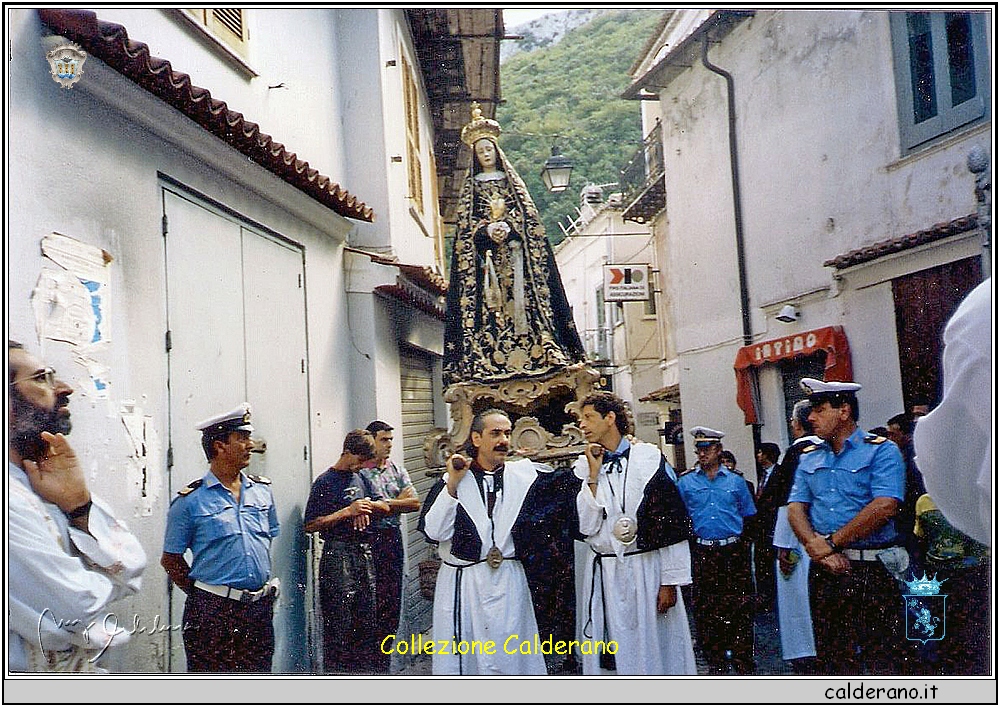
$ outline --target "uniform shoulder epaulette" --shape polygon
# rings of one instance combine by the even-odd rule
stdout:
[[[680,478],[694,471],[694,468],[690,468],[685,470],[684,470],[677,474],[678,478]]]
[[[884,443],[889,440],[884,436],[869,434],[864,437],[864,440],[866,443],[879,445]]]
[[[203,484],[203,479],[197,479],[188,484],[187,486],[177,491],[178,496],[185,496],[196,490],[198,488]]]
[[[806,454],[820,449],[820,446],[816,444],[810,444],[803,447],[801,451],[802,454]]]
[[[256,483],[266,484],[270,484],[273,482],[268,477],[257,475],[252,475],[252,474],[247,477],[252,481]]]

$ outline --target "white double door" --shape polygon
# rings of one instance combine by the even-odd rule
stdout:
[[[253,436],[266,442],[266,452],[253,455],[248,472],[270,477],[281,528],[271,548],[272,576],[281,577],[282,593],[275,610],[276,649],[273,666],[275,672],[308,672],[311,665],[306,627],[307,543],[302,530],[302,513],[310,489],[308,397],[304,260],[303,249],[166,184],[162,188],[166,252],[170,429],[169,435],[172,463],[169,473],[171,495],[208,471],[196,423],[248,400],[252,408]],[[180,634],[171,636],[170,671],[184,670],[183,646]],[[172,624],[181,623],[184,594],[175,588],[171,598]]]

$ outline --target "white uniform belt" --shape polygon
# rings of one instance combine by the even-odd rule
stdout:
[[[198,581],[194,581],[194,587],[203,591],[225,598],[240,602],[252,603],[257,601],[272,593],[276,594],[277,590],[275,580],[271,580],[263,585],[262,589],[256,590],[250,590],[234,588],[223,585],[211,585]]]
[[[874,561],[879,560],[879,554],[891,548],[864,549],[845,548],[839,551],[850,560],[859,561]]]
[[[716,540],[708,540],[700,538],[695,538],[697,544],[709,547],[720,547],[729,545],[737,542],[741,538],[738,536],[734,536]]]

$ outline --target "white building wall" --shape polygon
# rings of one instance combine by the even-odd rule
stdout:
[[[587,352],[595,351],[599,340],[597,306],[597,290],[604,287],[604,264],[625,263],[652,263],[652,237],[642,225],[622,221],[620,211],[610,207],[596,212],[588,205],[583,213],[588,217],[575,233],[555,247],[555,257],[575,322]],[[659,362],[661,354],[655,318],[644,316],[645,302],[624,302],[624,318],[616,326],[614,311],[618,303],[605,303],[604,327],[607,331],[608,351],[613,367],[613,388],[616,394],[629,403],[637,418],[636,436],[656,444],[658,436],[655,425],[638,425],[638,412],[657,412],[654,405],[639,402],[639,398],[660,387]]]
[[[154,469],[164,490],[152,515],[142,516],[123,499],[123,474],[128,464],[125,432],[118,415],[123,400],[134,400],[150,418],[161,440],[166,443],[168,426],[167,357],[164,348],[166,302],[159,174],[166,176],[303,246],[305,257],[312,474],[317,476],[338,456],[344,435],[357,422],[351,390],[353,345],[347,332],[347,299],[342,247],[352,223],[247,160],[174,110],[93,58],[85,65],[86,80],[67,91],[52,81],[43,53],[40,25],[34,12],[14,10],[10,27],[11,53],[24,60],[12,63],[9,76],[10,120],[7,296],[9,332],[72,381],[87,379],[86,371],[74,361],[69,345],[36,339],[30,296],[45,260],[39,254],[39,240],[54,231],[104,249],[113,256],[107,314],[110,318],[110,342],[94,356],[107,368],[111,386],[106,402],[85,394],[81,385],[73,397],[74,429],[71,441],[84,461],[94,492],[110,500],[140,538],[150,560],[141,593],[115,607],[120,616],[167,619],[166,578],[159,564],[169,494],[165,467]],[[110,668],[115,671],[159,672],[165,669],[165,633],[155,636],[136,635],[128,645],[110,653]],[[318,164],[335,156],[332,136],[344,132],[335,113],[322,109],[328,124],[312,125],[314,155],[303,145],[299,155]],[[284,44],[329,53],[327,64],[336,63],[324,12],[297,29],[315,28],[311,41]],[[148,31],[137,20],[127,28],[140,41],[155,40],[155,27],[171,25],[153,10]],[[170,47],[156,50],[174,60],[178,70],[191,70]],[[217,97],[229,98],[208,73],[202,81]],[[175,440],[197,445],[197,434],[175,431]],[[232,104],[256,119],[260,113],[251,105]],[[173,473],[195,478],[203,470],[175,469]],[[277,129],[272,132],[292,149],[300,148]],[[393,364],[382,346],[372,354]],[[354,325],[370,332],[372,319]],[[207,273],[220,264],[203,263]],[[398,410],[398,364],[395,387]]]
[[[346,58],[339,48],[338,37],[351,32],[356,17],[341,10],[302,7],[292,12],[274,8],[250,8],[242,10],[250,33],[246,64],[254,73],[226,58],[228,54],[181,17],[185,10],[108,7],[96,10],[99,19],[125,25],[131,38],[148,44],[151,55],[170,60],[174,70],[189,74],[194,85],[209,88],[214,97],[226,101],[230,109],[243,112],[260,125],[262,131],[275,137],[320,172],[341,183],[346,181],[343,140],[344,132],[340,125],[340,102],[339,79]],[[360,33],[364,28],[353,28],[353,33]]]
[[[887,12],[853,11],[759,11],[710,48],[709,59],[734,75],[738,142],[753,340],[763,340],[825,326],[843,325],[850,341],[856,380],[865,386],[860,397],[863,427],[879,424],[902,408],[891,286],[886,282],[870,289],[836,288],[824,261],[863,245],[913,232],[975,212],[974,180],[964,163],[973,143],[989,148],[989,125],[970,130],[927,150],[901,158],[888,16]],[[752,451],[751,432],[735,402],[733,362],[742,341],[724,79],[695,62],[661,92],[666,168],[666,212],[662,215],[664,255],[670,262],[675,336],[681,363],[681,390],[685,425],[706,424],[727,431],[726,442],[746,468]],[[763,385],[764,439],[784,439],[780,392]],[[803,317],[793,325],[783,325],[770,318],[783,301],[799,301]]]
[[[433,126],[428,100],[419,101],[421,175],[423,179],[423,212],[418,211],[409,194],[406,118],[403,83],[403,60],[409,64],[420,95],[426,96],[404,9],[344,9],[338,11],[337,37],[339,78],[343,99],[338,111],[342,117],[345,134],[351,136],[344,143],[351,188],[363,194],[378,215],[374,224],[358,224],[351,238],[351,244],[361,248],[395,254],[402,263],[435,266],[435,242],[440,225],[434,185],[436,178],[433,160]]]

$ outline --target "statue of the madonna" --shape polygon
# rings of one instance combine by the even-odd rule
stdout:
[[[461,190],[457,212],[457,225],[447,302],[443,375],[445,386],[462,382],[490,383],[525,377],[539,376],[584,360],[583,348],[575,327],[551,248],[534,204],[522,181],[496,142],[501,130],[498,122],[483,117],[478,104],[472,104],[472,121],[464,127],[460,138],[474,150],[473,164]]]

